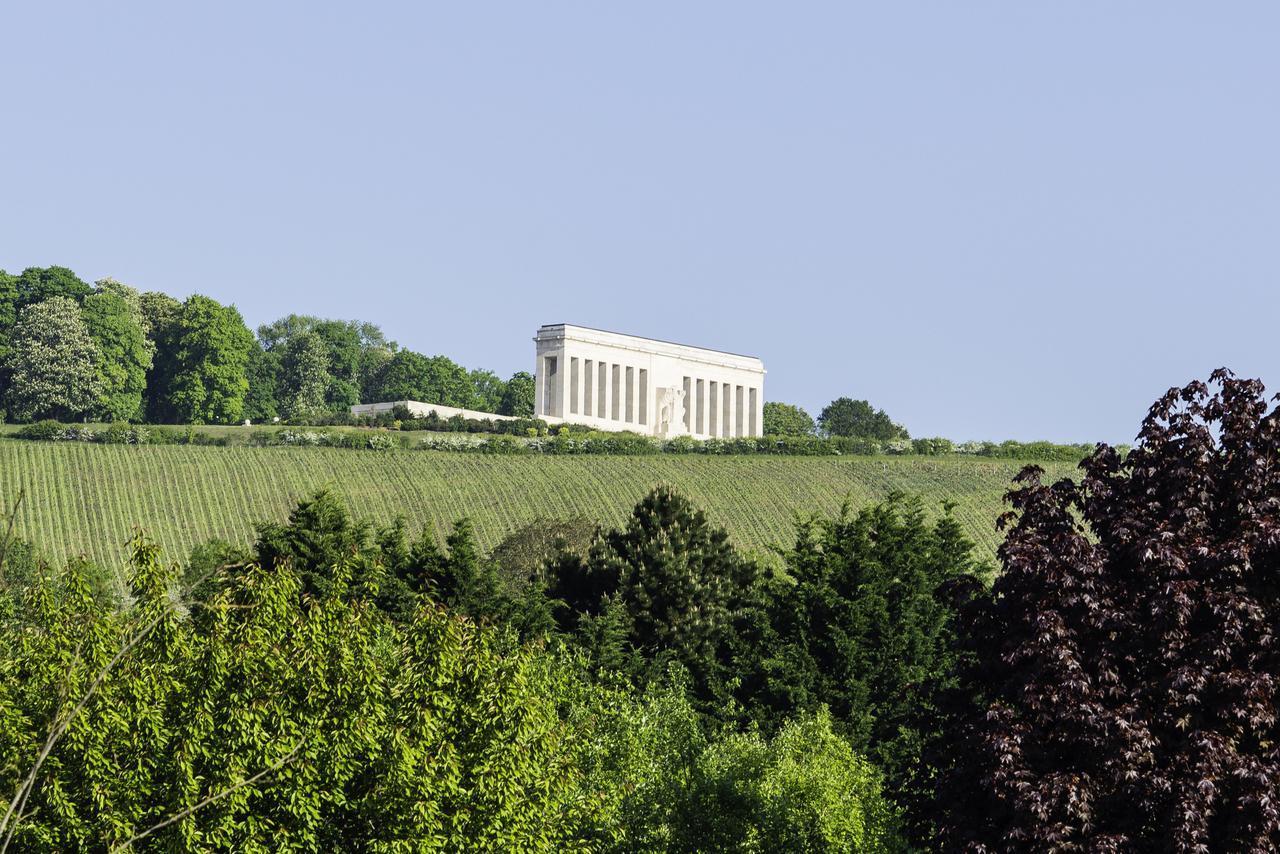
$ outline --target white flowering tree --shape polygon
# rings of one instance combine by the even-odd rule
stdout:
[[[11,335],[6,362],[9,384],[6,401],[9,416],[16,420],[33,420],[41,418],[56,418],[60,420],[77,420],[97,407],[102,393],[102,381],[97,369],[98,351],[75,300],[67,297],[53,297],[21,309]]]

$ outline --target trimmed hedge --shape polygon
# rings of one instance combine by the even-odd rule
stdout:
[[[1057,462],[1078,462],[1093,452],[1093,445],[1060,445],[1047,442],[971,442],[956,444],[944,438],[882,441],[847,437],[779,436],[698,440],[685,435],[665,440],[633,433],[593,431],[574,425],[562,425],[551,434],[527,426],[525,434],[496,434],[470,430],[445,431],[412,445],[397,429],[328,430],[306,427],[288,427],[277,430],[257,430],[233,436],[206,434],[195,427],[179,428],[143,426],[117,423],[101,429],[43,421],[23,427],[15,434],[16,438],[44,441],[75,441],[111,444],[165,444],[335,447],[362,450],[387,450],[403,448],[489,454],[602,455],[637,456],[663,454],[810,456],[860,456],[893,455],[941,456],[957,455]]]

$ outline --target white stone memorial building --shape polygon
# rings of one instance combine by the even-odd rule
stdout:
[[[759,358],[566,324],[540,326],[536,336],[536,383],[535,416],[551,422],[580,423],[604,430],[626,430],[662,437],[689,435],[699,439],[760,436],[763,432],[764,366]]]

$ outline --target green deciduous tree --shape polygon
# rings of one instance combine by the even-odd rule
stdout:
[[[326,395],[333,379],[329,371],[329,355],[324,340],[314,331],[292,337],[282,349],[280,361],[279,379],[276,393],[281,416],[289,420],[304,421],[327,412]]]
[[[184,302],[174,330],[172,375],[169,380],[167,399],[168,413],[179,423],[235,423],[243,417],[244,402],[248,390],[247,369],[253,338],[234,306],[223,306],[208,297],[194,295]]]
[[[0,270],[0,404],[3,404],[8,384],[6,374],[7,355],[9,350],[9,341],[17,316],[18,306],[17,277]]]
[[[255,341],[250,353],[246,371],[248,384],[244,412],[245,418],[257,423],[270,421],[279,415],[279,405],[277,397],[280,355],[273,351],[266,351]]]
[[[105,421],[139,421],[143,416],[147,374],[152,365],[153,346],[145,334],[136,292],[116,282],[109,282],[84,299],[82,313],[88,330],[97,348],[96,366],[102,388],[100,400],[95,414]]]
[[[492,371],[477,369],[469,372],[469,377],[472,387],[472,401],[469,408],[488,413],[498,413],[505,392],[506,384]]]
[[[45,268],[30,267],[24,270],[17,278],[18,303],[19,307],[36,304],[54,297],[67,297],[79,303],[92,291],[91,287],[68,268],[56,266]]]
[[[157,423],[173,419],[174,411],[168,397],[176,367],[176,353],[179,336],[179,320],[182,310],[182,303],[163,293],[151,291],[138,295],[143,329],[153,349],[152,365],[147,375],[145,409],[148,419]]]
[[[763,431],[765,435],[804,436],[813,435],[816,428],[813,418],[801,407],[785,403],[770,401],[763,404]]]
[[[823,434],[831,436],[840,436],[875,439],[883,441],[911,438],[905,428],[893,422],[884,411],[874,409],[868,401],[842,397],[833,401],[823,410],[818,419],[818,424]]]
[[[605,851],[882,851],[895,850],[894,809],[882,794],[880,773],[835,732],[825,711],[787,722],[772,739],[755,733],[706,735],[683,692],[666,686],[649,691],[641,700],[624,699],[606,707],[598,751],[586,757],[589,784],[617,802],[619,837],[600,846]]]
[[[536,386],[534,376],[527,372],[516,372],[506,383],[497,414],[529,418],[534,415],[535,407]]]
[[[11,416],[18,420],[45,418],[77,420],[94,411],[99,406],[103,389],[98,370],[98,352],[76,302],[68,297],[55,297],[21,309],[11,336],[6,368],[10,383],[6,396],[6,405]]]
[[[390,356],[395,347],[394,343],[388,342],[379,327],[367,322],[328,320],[312,316],[291,314],[272,323],[259,327],[258,336],[264,351],[282,355],[291,342],[305,335],[315,335],[324,343],[329,379],[325,392],[325,407],[330,411],[343,411],[361,400],[370,378]]]
[[[411,400],[457,407],[467,407],[472,401],[472,387],[467,371],[443,356],[427,357],[411,351],[401,350],[393,355],[386,363],[373,387],[373,398],[380,401]]]
[[[30,589],[23,623],[0,620],[0,843],[22,851],[104,850],[405,851],[581,850],[597,834],[614,837],[608,799],[585,788],[577,766],[595,743],[589,724],[597,715],[565,709],[561,698],[578,697],[570,672],[536,649],[514,647],[498,633],[424,602],[403,625],[389,622],[349,587],[355,572],[346,562],[332,568],[329,587],[310,596],[288,561],[266,569],[253,564],[224,566],[201,587],[201,599],[184,602],[157,550],[140,537],[132,545],[130,606],[107,607],[93,598],[76,564],[57,588],[45,577]]]

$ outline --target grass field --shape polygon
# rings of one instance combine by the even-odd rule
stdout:
[[[9,508],[21,490],[26,494],[16,529],[55,562],[79,553],[111,566],[118,564],[135,525],[142,525],[171,558],[185,558],[193,544],[216,537],[247,544],[257,521],[283,519],[296,499],[327,485],[343,496],[356,514],[381,523],[403,514],[415,533],[426,527],[442,535],[459,516],[473,520],[482,546],[489,548],[517,525],[538,518],[580,516],[611,523],[619,521],[648,489],[661,482],[674,484],[694,500],[744,548],[762,552],[793,537],[795,513],[834,512],[847,497],[856,506],[896,490],[920,494],[932,508],[947,500],[957,502],[956,515],[987,557],[999,543],[993,526],[1006,488],[1021,462],[970,458],[872,457],[775,457],[672,455],[633,457],[587,456],[494,456],[425,451],[367,452],[324,448],[147,446],[33,442],[0,437],[0,503]],[[1043,464],[1052,476],[1071,473],[1071,464]]]

